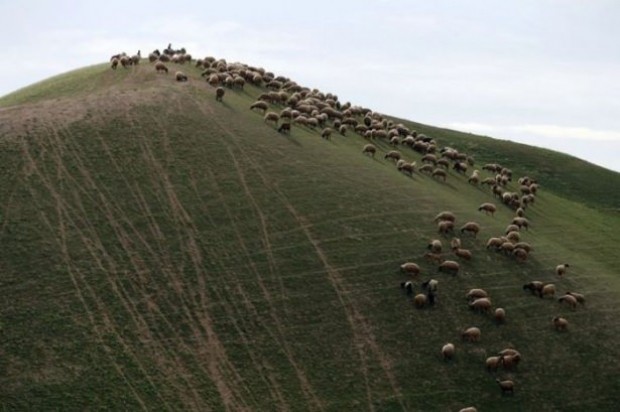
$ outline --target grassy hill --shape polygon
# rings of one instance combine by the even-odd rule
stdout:
[[[290,136],[279,134],[248,106],[265,90],[247,85],[243,91],[228,90],[223,103],[215,102],[213,88],[200,79],[198,68],[183,66],[191,81],[182,84],[144,64],[124,71],[97,65],[56,77],[0,99],[0,288],[0,403],[5,410],[163,409],[228,410],[455,410],[474,404],[480,410],[614,410],[620,398],[620,364],[618,306],[620,287],[616,254],[620,217],[607,209],[617,208],[619,174],[546,150],[410,123],[417,130],[474,155],[479,163],[497,161],[541,181],[536,203],[525,212],[533,227],[520,235],[536,249],[523,264],[485,249],[486,238],[502,234],[515,212],[501,205],[493,218],[476,211],[480,203],[494,200],[490,190],[468,185],[466,178],[451,171],[445,184],[424,175],[404,176],[382,154],[392,148],[382,141],[375,159],[360,154],[366,140],[352,132],[324,141],[314,129],[294,126]],[[438,236],[432,218],[441,210],[453,210],[458,225],[473,219],[483,226],[479,237],[460,236],[474,257],[457,276],[436,273],[436,266],[422,259],[429,240]],[[409,278],[398,271],[404,261],[419,262],[423,275],[413,281],[418,292],[421,281],[433,277],[440,281],[436,306],[417,310],[398,285]],[[541,299],[521,290],[530,279],[556,283],[559,294],[569,289],[586,294],[587,304],[574,312],[551,299]],[[463,295],[474,286],[488,290],[495,306],[507,308],[507,323],[498,327],[489,316],[470,312]],[[516,371],[486,372],[484,360],[507,346],[518,348],[524,357]],[[480,343],[462,343],[460,333],[467,326],[477,326],[483,331]],[[501,396],[495,376],[516,381],[515,396]],[[453,362],[442,361],[439,349],[449,340],[458,346]],[[567,333],[553,331],[551,317],[563,315],[571,322]],[[552,269],[563,261],[572,264],[568,277],[559,280]],[[404,158],[420,162],[420,155],[403,147]]]

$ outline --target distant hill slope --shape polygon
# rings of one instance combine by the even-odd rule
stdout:
[[[620,384],[618,300],[620,292],[616,254],[620,217],[602,210],[616,207],[610,186],[617,174],[543,150],[409,123],[419,131],[475,156],[478,162],[495,161],[539,179],[542,186],[534,205],[525,211],[532,227],[519,235],[535,249],[524,263],[485,248],[487,238],[501,235],[515,213],[494,199],[489,189],[468,185],[467,178],[450,170],[445,183],[422,174],[404,175],[384,155],[392,147],[380,140],[375,158],[360,153],[367,141],[351,131],[322,140],[319,130],[294,125],[290,135],[280,134],[248,106],[266,89],[248,85],[242,90],[227,90],[222,104],[215,101],[214,88],[205,83],[196,67],[183,66],[191,81],[177,84],[172,73],[160,76],[144,61],[140,66],[113,71],[103,64],[62,75],[0,99],[0,282],[3,298],[0,302],[0,402],[5,410],[77,409],[314,410],[456,410],[473,404],[480,410],[615,410]],[[457,276],[437,272],[436,265],[424,259],[429,240],[439,236],[433,218],[442,209],[455,212],[458,226],[473,219],[483,227],[478,237],[457,234],[474,255]],[[417,294],[422,281],[433,277],[440,281],[436,306],[417,310],[399,286],[411,277],[399,272],[400,263],[417,261],[423,273],[412,280]],[[551,298],[542,299],[521,289],[531,279],[555,283],[559,295],[569,290],[584,293],[588,302],[574,311]],[[497,326],[491,316],[471,312],[464,294],[476,286],[489,291],[494,307],[506,308],[507,324]],[[487,372],[484,360],[505,347],[518,347],[524,358],[514,371]],[[483,330],[480,343],[461,342],[461,331],[472,325]],[[501,396],[495,377],[516,381],[515,396]],[[439,356],[442,345],[450,341],[458,347],[455,359],[447,363]],[[571,323],[566,333],[554,331],[550,320],[555,316],[565,316]],[[483,201],[499,204],[494,217],[476,210]],[[420,165],[422,155],[400,146],[403,157]],[[569,275],[557,279],[554,266],[570,262]],[[450,237],[442,237],[445,259],[456,259],[448,249]]]

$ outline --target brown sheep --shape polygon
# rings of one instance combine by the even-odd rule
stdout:
[[[523,262],[527,261],[528,257],[528,252],[524,249],[515,247],[515,248],[512,252],[513,255],[518,262]]]
[[[446,235],[454,231],[454,222],[445,220],[446,221],[440,221],[437,226],[438,226],[438,233]]]
[[[484,211],[486,215],[487,214],[491,214],[493,216],[496,211],[497,208],[496,207],[493,203],[484,203],[479,206],[478,211]]]
[[[457,249],[453,249],[453,253],[458,257],[467,261],[471,260],[472,258],[472,254],[470,250],[459,248],[455,248]]]
[[[529,228],[529,222],[526,218],[522,217],[514,217],[511,223],[516,225],[520,227],[518,228],[522,228],[525,227],[527,231]]]
[[[469,303],[469,306],[473,311],[481,313],[489,313],[491,309],[491,302],[489,298],[479,298]]]
[[[505,370],[514,370],[517,366],[521,359],[521,355],[520,354],[516,354],[514,355],[502,355],[502,365]]]
[[[176,81],[181,82],[186,82],[188,81],[188,77],[183,72],[179,71],[178,70],[175,74],[175,77]]]
[[[487,241],[486,248],[488,249],[492,247],[496,249],[500,248],[502,245],[506,240],[501,238],[492,237]]]
[[[116,70],[119,63],[119,59],[117,58],[113,58],[111,61],[111,69]]]
[[[456,221],[456,217],[453,212],[449,211],[442,211],[435,217],[433,221],[436,222],[445,220],[454,222]]]
[[[557,331],[566,331],[568,326],[568,322],[565,318],[561,317],[553,317],[552,322],[554,326]]]
[[[291,126],[291,124],[289,123],[283,123],[278,127],[277,131],[280,133],[286,133],[290,134]]]
[[[556,289],[554,284],[547,284],[542,287],[542,288],[539,293],[539,298],[544,298],[545,296],[549,296],[553,297],[555,294]]]
[[[422,308],[426,305],[427,301],[427,296],[424,294],[417,294],[414,298],[414,304],[416,308],[420,309]]]
[[[438,271],[441,272],[449,272],[453,274],[453,275],[457,275],[460,269],[458,262],[448,260],[443,262],[438,266]]]
[[[432,263],[439,264],[442,262],[442,258],[440,254],[429,252],[424,255],[424,258],[428,261]]]
[[[321,135],[322,138],[325,139],[329,140],[330,137],[332,133],[332,129],[328,127],[322,130]]]
[[[480,298],[484,298],[488,297],[488,293],[484,290],[479,288],[476,288],[469,290],[465,297],[469,300],[475,300]]]
[[[523,285],[523,290],[529,290],[533,294],[540,294],[544,286],[542,282],[538,281],[532,281],[528,283]]]
[[[401,272],[407,273],[415,276],[420,274],[420,266],[415,263],[411,262],[407,262],[405,263],[400,265],[400,268]]]

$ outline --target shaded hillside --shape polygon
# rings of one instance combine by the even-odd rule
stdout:
[[[525,264],[484,248],[488,237],[502,234],[515,212],[500,204],[494,217],[476,211],[481,202],[496,201],[489,190],[467,184],[467,179],[451,170],[445,183],[422,174],[404,175],[383,154],[392,148],[378,139],[375,159],[361,154],[365,140],[351,131],[322,140],[318,130],[294,125],[290,135],[280,134],[248,107],[264,89],[249,85],[242,90],[227,90],[223,103],[216,103],[214,89],[201,79],[197,68],[183,66],[191,81],[179,84],[144,63],[128,70],[110,71],[107,65],[96,66],[39,84],[0,100],[0,202],[2,217],[0,232],[1,319],[0,402],[4,409],[329,410],[456,410],[474,404],[481,410],[613,410],[619,399],[618,301],[620,289],[615,255],[620,219],[545,190],[550,183],[538,175],[542,187],[534,205],[525,212],[533,227],[520,235],[535,248]],[[479,237],[462,236],[463,245],[475,254],[457,276],[437,273],[435,265],[423,259],[429,240],[438,236],[433,218],[440,210],[452,210],[458,217],[457,226],[474,219],[483,226]],[[440,281],[436,306],[417,310],[398,285],[409,278],[398,271],[404,261],[416,261],[423,269],[414,289],[431,276]],[[516,371],[501,371],[496,376],[515,379],[515,396],[502,396],[492,374],[484,369],[485,358],[506,347],[517,347],[524,356]],[[573,311],[551,299],[541,299],[522,290],[523,283],[536,279],[557,284],[558,293],[571,290],[586,294],[588,304]],[[496,306],[506,307],[508,322],[498,327],[489,316],[469,311],[464,295],[471,287],[485,287]],[[460,331],[475,324],[483,331],[480,343],[461,343]],[[554,332],[550,318],[561,314],[571,321],[568,333]],[[439,350],[449,340],[458,346],[453,362],[443,362]],[[571,265],[569,276],[558,280],[552,269],[567,260]],[[450,135],[437,134],[439,145],[469,145]],[[401,146],[404,158],[421,162],[421,155]],[[483,160],[483,143],[478,150],[467,150]]]

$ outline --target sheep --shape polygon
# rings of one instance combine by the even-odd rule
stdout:
[[[137,54],[132,56],[131,59],[133,65],[138,65],[140,61],[141,57],[141,52],[142,51],[138,50]]]
[[[462,408],[459,412],[478,412],[478,411],[475,407],[471,406],[471,407]]]
[[[493,247],[497,249],[505,242],[505,239],[494,237],[488,239],[486,246],[487,249]]]
[[[400,271],[406,273],[410,274],[415,276],[420,274],[420,266],[415,263],[411,262],[407,262],[400,265]]]
[[[502,308],[496,308],[494,312],[494,318],[497,324],[500,324],[505,323],[505,318],[506,314],[504,309]]]
[[[506,348],[499,352],[498,351],[498,355],[503,356],[512,356],[517,355],[521,356],[520,352],[515,349],[511,348]]]
[[[270,122],[272,122],[277,126],[279,120],[279,116],[277,113],[273,112],[269,112],[264,115],[264,121],[265,123]]]
[[[412,177],[415,170],[415,168],[416,162],[414,161],[411,163],[406,163],[403,159],[399,160],[397,165],[397,169],[403,173],[408,173]]]
[[[460,269],[458,262],[448,260],[443,262],[438,266],[438,271],[441,272],[450,272],[454,275],[457,275]]]
[[[474,171],[470,177],[468,178],[468,182],[469,184],[478,185],[479,181],[480,181],[479,172],[478,170],[474,170]]]
[[[467,232],[471,233],[475,238],[480,230],[480,227],[478,223],[471,221],[465,224],[460,228],[460,232],[462,233]]]
[[[518,228],[522,228],[525,227],[527,231],[528,229],[529,231],[529,222],[526,218],[522,217],[515,217],[512,221],[511,223],[516,225],[520,227]]]
[[[458,257],[468,261],[472,259],[472,254],[470,250],[459,248],[455,248],[457,249],[453,249],[453,253]]]
[[[458,173],[465,174],[467,171],[467,164],[466,164],[462,162],[457,162],[453,165],[453,169]]]
[[[222,102],[225,94],[225,89],[221,87],[218,87],[216,90],[216,101]]]
[[[442,258],[440,254],[436,253],[429,252],[424,255],[424,258],[428,261],[432,263],[439,264],[442,262]]]
[[[321,135],[322,138],[325,139],[329,140],[330,137],[332,133],[332,129],[328,127],[327,127],[322,130]]]
[[[421,158],[422,163],[431,163],[434,165],[436,165],[437,161],[437,159],[435,155],[431,154],[426,154]]]
[[[511,242],[514,243],[518,243],[520,240],[520,233],[515,231],[512,231],[506,234],[506,239]]]
[[[181,82],[186,82],[188,81],[188,77],[183,72],[179,71],[178,70],[175,74],[175,77],[176,81]]]
[[[544,298],[545,296],[549,296],[553,297],[555,294],[556,289],[554,284],[545,284],[539,292],[539,296],[540,298]]]
[[[407,295],[410,296],[413,292],[413,283],[410,281],[401,282],[401,284],[400,285],[402,289],[405,289]]]
[[[283,123],[278,127],[277,131],[280,133],[289,133],[290,135],[291,125],[290,123],[289,123]]]
[[[433,292],[437,291],[438,285],[438,281],[434,279],[429,279],[421,284],[422,288],[429,290]]]
[[[534,250],[530,244],[525,242],[519,242],[515,244],[515,248],[518,249],[522,249],[529,253],[533,251]]]
[[[525,211],[522,207],[518,207],[520,208],[517,208],[516,213],[517,217],[524,217],[525,213]]]
[[[450,360],[454,357],[455,353],[455,348],[454,344],[450,343],[448,343],[442,346],[441,352],[444,360]]]
[[[442,211],[435,217],[433,221],[436,222],[443,220],[451,221],[454,222],[456,221],[456,216],[450,211]]]
[[[120,57],[120,62],[123,67],[123,68],[127,68],[128,66],[132,65],[132,61],[130,57],[125,55],[124,55]]]
[[[384,159],[388,159],[393,160],[396,162],[401,159],[401,156],[400,152],[393,150],[385,154]]]
[[[447,177],[447,173],[445,171],[438,168],[435,168],[432,173],[432,177],[435,178],[439,179],[440,178],[445,182]]]
[[[479,298],[468,304],[470,308],[471,309],[476,312],[483,313],[489,313],[491,309],[491,302],[489,298]]]
[[[478,211],[483,211],[488,215],[489,213],[493,216],[496,211],[496,206],[492,203],[484,203],[479,206]]]
[[[554,326],[557,331],[566,331],[568,326],[568,322],[565,318],[555,316],[557,317],[552,318],[552,322]]]
[[[564,276],[566,273],[569,267],[570,267],[569,264],[565,263],[566,264],[561,264],[556,266],[555,270],[555,274],[560,277]]]
[[[254,102],[250,107],[250,110],[252,110],[256,109],[261,110],[264,114],[268,109],[269,107],[267,103],[259,100],[259,101]]]
[[[520,354],[517,354],[513,355],[502,355],[501,357],[502,361],[502,365],[505,370],[512,370],[517,367],[517,366],[521,359],[521,355]]]
[[[438,226],[438,233],[446,235],[454,231],[454,222],[450,221],[440,221],[437,226]]]
[[[113,58],[111,61],[111,69],[116,70],[119,63],[119,59],[117,58]]]
[[[419,172],[424,173],[432,174],[434,170],[433,167],[433,166],[426,164],[428,165],[423,165],[419,168]]]
[[[520,227],[516,225],[512,224],[509,224],[511,225],[508,225],[505,231],[505,234],[507,234],[511,232],[518,232],[520,229]]]
[[[514,393],[514,382],[511,380],[505,380],[501,381],[500,379],[496,379],[497,384],[498,383],[503,395],[507,393],[515,394]]]
[[[344,125],[342,125],[338,127],[338,129],[339,133],[343,136],[346,136],[347,127]]]
[[[450,243],[451,247],[452,250],[461,248],[461,241],[460,239],[455,237],[455,238],[452,239]]]
[[[431,240],[427,246],[427,249],[434,253],[441,253],[442,249],[442,244],[441,240],[437,239],[433,239],[432,242]]]
[[[415,307],[419,309],[424,307],[426,305],[427,301],[427,296],[423,294],[417,294],[414,298],[414,303]]]
[[[515,248],[512,252],[512,254],[518,262],[523,262],[527,261],[528,257],[528,252],[524,249],[515,247]]]
[[[373,157],[374,157],[375,154],[377,149],[376,148],[374,145],[370,144],[366,144],[363,148],[363,149],[362,153],[365,154],[369,155]]]
[[[492,356],[487,358],[485,362],[487,371],[489,372],[493,371],[494,373],[499,368],[502,358],[501,356]]]
[[[168,73],[168,69],[165,64],[161,62],[157,62],[154,67],[157,73],[163,72]]]
[[[471,289],[466,295],[467,300],[475,300],[480,298],[484,298],[488,297],[488,293],[484,290],[479,288],[473,288],[475,289]]]
[[[539,281],[532,281],[528,283],[523,285],[523,290],[530,290],[532,294],[540,294],[543,288],[543,283]]]
[[[512,253],[515,248],[514,244],[511,242],[507,240],[497,249],[504,252],[504,254],[508,255]]]
[[[564,302],[573,310],[576,310],[577,304],[577,300],[574,296],[567,294],[557,299],[560,304]]]
[[[481,332],[479,328],[475,327],[470,327],[461,333],[462,340],[470,342],[477,342],[479,341],[481,336]]]
[[[582,294],[574,292],[567,291],[566,294],[567,295],[573,296],[579,304],[585,305],[585,296]]]

